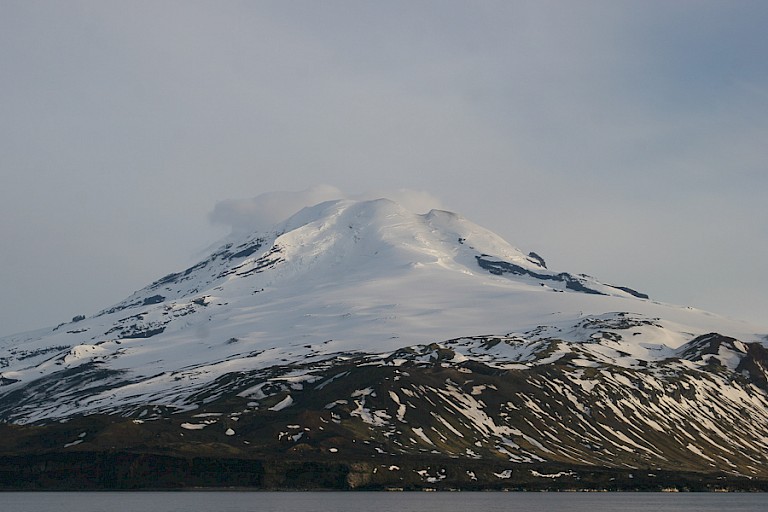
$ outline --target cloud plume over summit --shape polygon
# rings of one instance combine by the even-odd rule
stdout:
[[[407,189],[369,191],[359,194],[346,194],[338,188],[327,184],[321,184],[299,191],[276,191],[263,193],[255,197],[219,201],[209,215],[209,219],[212,223],[229,227],[233,233],[240,233],[267,230],[276,224],[286,219],[303,208],[327,201],[343,199],[365,200],[385,197],[398,203],[415,213],[423,213],[432,209],[443,207],[441,201],[427,192]]]

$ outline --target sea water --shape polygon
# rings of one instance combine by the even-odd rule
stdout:
[[[579,512],[628,512],[643,511],[666,512],[764,512],[768,504],[768,495],[759,493],[559,493],[471,492],[197,492],[180,491],[176,492],[16,492],[0,493],[0,510],[7,512],[326,512],[464,512],[473,510],[480,512],[547,512],[556,511]]]

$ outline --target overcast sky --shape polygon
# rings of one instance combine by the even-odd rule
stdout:
[[[408,189],[417,192],[398,194],[426,207],[439,204],[493,230],[522,250],[540,253],[552,269],[592,275],[603,281],[635,288],[665,302],[689,305],[751,321],[768,331],[768,57],[768,2],[760,0],[516,1],[76,1],[1,0],[0,17],[0,335],[56,324],[79,314],[91,315],[161,276],[192,264],[235,223],[231,205],[271,191],[334,190],[351,197]]]

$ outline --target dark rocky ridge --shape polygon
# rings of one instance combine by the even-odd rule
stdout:
[[[590,489],[659,490],[668,486],[703,491],[717,488],[768,490],[768,454],[756,440],[768,434],[768,420],[763,412],[768,403],[760,386],[765,381],[764,348],[712,334],[699,337],[678,350],[678,358],[626,368],[604,363],[585,368],[582,361],[598,363],[590,344],[569,344],[555,340],[535,342],[500,336],[454,339],[438,344],[405,348],[387,355],[343,354],[325,361],[228,374],[187,398],[197,409],[144,406],[35,425],[0,424],[0,488],[13,489],[235,487],[270,489],[426,489]],[[95,364],[53,375],[33,389],[3,397],[0,412],[6,418],[42,393],[58,393],[67,385],[75,399],[88,399],[88,382],[108,382]],[[492,351],[509,344],[528,344],[530,355],[513,369],[457,357],[458,350]],[[712,359],[724,345],[742,354],[737,372]],[[751,410],[730,395],[763,395]],[[619,318],[600,324],[631,328],[637,322]],[[549,364],[536,364],[558,353],[563,355]],[[298,384],[294,376],[305,373],[309,377]],[[121,376],[110,376],[117,386]]]
[[[414,491],[429,490],[502,491],[566,491],[581,490],[614,491],[758,491],[768,491],[768,481],[717,473],[705,474],[680,471],[635,471],[607,468],[561,466],[554,464],[536,464],[510,471],[505,464],[478,461],[471,463],[428,457],[367,460],[342,459],[335,461],[310,457],[286,457],[267,459],[251,459],[193,456],[177,456],[153,453],[113,452],[83,452],[23,456],[0,456],[0,490],[12,491],[125,490],[236,489],[259,490],[391,490]],[[434,481],[425,481],[419,473],[431,475]],[[498,474],[510,475],[499,480]]]
[[[589,294],[605,295],[604,293],[589,287],[584,284],[584,280],[572,275],[568,273],[557,273],[559,274],[537,272],[509,262],[490,259],[489,255],[479,255],[475,257],[479,266],[494,275],[503,275],[506,273],[522,276],[528,276],[545,282],[549,281],[553,282],[564,283],[566,289]],[[606,285],[613,288],[627,293],[635,297],[643,299],[649,299],[648,295],[623,286]],[[531,252],[530,256],[532,262],[546,269],[543,258]]]

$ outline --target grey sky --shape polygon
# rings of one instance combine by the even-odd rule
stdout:
[[[657,300],[694,306],[768,326],[768,236],[768,168],[768,3],[763,1],[415,1],[59,1],[2,0],[0,8],[0,335],[50,325],[113,304],[156,278],[189,264],[228,229],[208,221],[218,202],[328,183],[349,195],[406,188],[418,191],[501,235],[519,248],[543,254],[551,268],[591,274],[602,280],[643,290]]]

